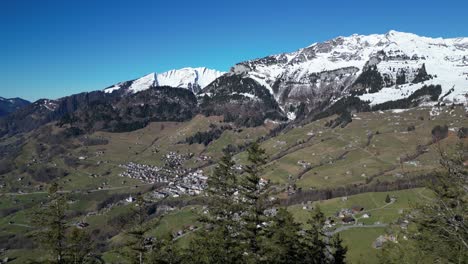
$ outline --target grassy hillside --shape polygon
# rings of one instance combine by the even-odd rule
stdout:
[[[130,225],[124,221],[117,226],[129,211],[129,205],[124,202],[125,197],[142,193],[155,203],[159,202],[151,194],[160,187],[139,180],[120,176],[124,169],[120,166],[129,162],[155,166],[164,166],[166,155],[172,152],[189,157],[182,162],[181,167],[188,170],[201,169],[209,176],[214,164],[228,145],[236,146],[239,151],[248,143],[266,136],[277,125],[269,122],[262,126],[251,128],[237,127],[230,123],[233,129],[225,130],[207,145],[186,143],[187,138],[201,132],[226,125],[220,116],[205,117],[200,115],[187,122],[155,122],[140,130],[122,133],[96,132],[84,137],[62,139],[61,133],[65,130],[50,124],[41,130],[25,134],[21,150],[13,161],[16,167],[1,176],[0,203],[0,241],[8,249],[1,255],[17,258],[15,263],[22,263],[32,256],[31,251],[33,245],[27,237],[36,227],[31,224],[31,214],[47,196],[46,192],[49,182],[58,182],[71,201],[69,205],[69,224],[73,225],[80,221],[89,222],[88,230],[93,234],[93,238],[106,241],[115,247],[124,241],[123,231]],[[343,128],[330,128],[325,125],[332,117],[289,129],[279,135],[261,141],[261,147],[265,148],[269,156],[269,162],[265,168],[262,177],[270,179],[280,192],[280,197],[287,198],[287,187],[296,192],[329,188],[363,186],[398,180],[409,180],[413,177],[430,173],[438,167],[438,153],[440,149],[451,151],[459,140],[456,133],[460,127],[468,127],[468,120],[462,107],[434,109],[422,107],[403,111],[394,110],[354,114],[353,121]],[[306,223],[311,209],[318,204],[329,218],[339,210],[357,205],[364,207],[364,211],[356,215],[357,223],[367,227],[358,226],[340,231],[348,247],[350,263],[376,263],[378,250],[371,248],[372,242],[385,231],[385,226],[397,220],[405,209],[432,196],[424,189],[364,193],[347,196],[347,201],[341,198],[292,204],[288,208],[299,222]],[[203,204],[192,197],[183,196],[164,200],[172,209],[162,214],[160,218],[154,215],[148,223],[152,228],[147,234],[153,236],[167,236],[181,230],[185,233],[177,242],[184,246],[196,230],[189,230],[197,225],[196,216]],[[431,130],[437,125],[447,125],[449,129],[448,137],[437,143],[433,144]],[[112,247],[98,248],[106,252],[105,259],[110,263],[117,258]],[[7,145],[21,138],[2,138],[0,145]],[[245,161],[246,153],[241,151],[234,158],[241,163]],[[387,194],[397,199],[390,204],[384,202]],[[361,218],[364,213],[370,214],[370,218]],[[338,223],[330,232],[343,226]],[[35,173],[42,168],[42,174]],[[462,139],[466,146],[468,140]]]

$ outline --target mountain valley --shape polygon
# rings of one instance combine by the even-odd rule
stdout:
[[[320,206],[327,220],[324,230],[328,234],[340,233],[348,250],[349,263],[377,263],[382,241],[389,243],[388,234],[403,232],[411,221],[407,214],[415,204],[430,200],[433,194],[426,185],[442,170],[439,161],[444,153],[452,154],[461,149],[463,162],[468,161],[468,38],[438,39],[394,31],[383,34],[339,37],[295,51],[237,63],[227,73],[202,67],[153,73],[134,80],[121,82],[103,89],[55,99],[41,99],[29,104],[22,101],[2,112],[0,119],[0,240],[2,254],[12,263],[25,263],[42,255],[30,235],[39,229],[33,218],[37,209],[48,200],[48,188],[55,182],[67,199],[66,224],[88,231],[103,263],[128,263],[119,250],[125,245],[126,232],[132,227],[132,212],[139,196],[149,204],[144,219],[145,237],[168,238],[179,248],[188,248],[192,239],[204,229],[200,219],[208,210],[209,182],[225,153],[230,153],[235,164],[233,168],[239,178],[249,170],[249,147],[256,144],[264,150],[267,158],[258,175],[271,189],[270,202],[277,208],[285,208],[305,227],[312,211]]]

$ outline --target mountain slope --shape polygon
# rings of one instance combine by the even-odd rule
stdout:
[[[189,119],[198,112],[197,100],[194,94],[186,89],[162,86],[123,96],[116,93],[106,93],[102,91],[96,91],[77,94],[53,100],[41,99],[0,119],[0,137],[6,135],[12,135],[33,130],[53,121],[58,121],[59,125],[69,124],[86,132],[90,132],[98,130],[115,131],[131,131],[145,126],[148,122],[157,121],[181,121]]]
[[[19,98],[6,98],[0,97],[0,117],[8,114],[17,110],[22,107],[27,105],[31,103],[30,102],[26,100]]]
[[[230,74],[252,79],[265,87],[271,93],[282,108],[287,112],[296,107],[301,103],[305,103],[309,109],[322,108],[344,96],[355,95],[373,105],[408,97],[417,90],[426,85],[441,85],[443,101],[458,103],[466,103],[468,90],[468,38],[459,38],[447,39],[422,37],[414,34],[391,31],[385,34],[363,35],[354,35],[347,37],[340,37],[321,43],[317,43],[294,52],[269,56],[259,59],[239,63],[232,67]],[[295,115],[291,112],[289,116]]]
[[[168,86],[188,90],[199,96],[197,101],[172,99],[171,104],[181,102],[184,119],[198,112],[208,115],[223,115],[227,121],[235,121],[238,125],[255,126],[262,124],[267,118],[278,121],[293,120],[300,116],[304,123],[334,114],[342,115],[338,123],[349,121],[349,111],[369,111],[396,108],[407,108],[421,105],[450,103],[467,104],[468,92],[468,38],[438,39],[418,36],[413,34],[391,31],[385,34],[357,35],[337,38],[310,46],[291,53],[285,53],[239,63],[226,73],[204,68],[184,68],[159,74],[153,73],[138,79],[119,83],[100,91],[75,95],[56,100],[40,100],[0,120],[0,135],[29,131],[51,121],[55,121],[80,109],[92,109],[89,105],[97,104],[111,106],[102,111],[110,111],[111,115],[119,119],[124,117],[133,122],[141,117],[133,118],[145,112],[150,118],[142,118],[140,125],[159,118],[148,112],[160,103],[164,104],[168,102],[167,98],[157,98],[147,110],[116,103],[128,96],[135,95],[154,87]],[[163,120],[175,120],[173,112]],[[101,124],[87,124],[91,127],[101,128]],[[114,130],[113,124],[108,124],[107,129]],[[190,106],[194,110],[187,112],[186,106]],[[150,92],[148,96],[156,95]],[[124,109],[130,113],[123,113]]]
[[[159,74],[155,73],[151,73],[140,78],[130,81],[122,82],[104,89],[105,93],[113,93],[114,91],[118,91],[126,93],[136,93],[155,86],[167,86],[181,88],[185,88],[196,94],[203,88],[225,73],[203,67],[199,67],[197,68],[184,68],[176,70],[172,70]]]

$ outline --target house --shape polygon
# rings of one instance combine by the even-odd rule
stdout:
[[[127,198],[126,197],[126,202],[131,203],[135,201],[136,199],[134,197],[130,196]]]
[[[358,213],[364,210],[364,207],[356,205],[351,208],[351,209],[353,213],[354,214]]]
[[[346,224],[350,224],[355,222],[355,221],[354,217],[350,216],[345,216],[342,220],[343,223]]]
[[[259,183],[260,187],[265,187],[269,182],[269,180],[264,178],[260,178]]]
[[[370,214],[365,213],[365,214],[362,215],[362,218],[370,218]]]
[[[87,228],[85,227],[89,226],[89,224],[85,222],[80,222],[76,224],[76,227],[80,229]]]

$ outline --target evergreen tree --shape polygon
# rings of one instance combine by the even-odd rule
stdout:
[[[390,198],[389,194],[387,194],[385,200],[386,203],[390,203],[391,202],[391,198]]]
[[[64,194],[59,193],[59,188],[57,183],[53,183],[49,189],[48,194],[48,201],[45,206],[40,208],[39,210],[35,212],[34,221],[40,229],[36,234],[36,238],[45,249],[49,251],[52,257],[52,263],[58,263],[56,264],[66,263],[66,252],[67,248],[66,229],[67,229],[66,222],[66,214],[67,207],[66,198]]]
[[[86,232],[75,227],[74,226],[67,237],[67,245],[68,243],[67,252],[67,256],[69,260],[68,263],[78,264],[89,263],[96,263],[96,257],[91,254],[93,245],[90,235]]]
[[[132,263],[136,263],[141,264],[146,262],[147,254],[152,245],[148,245],[148,240],[145,236],[146,231],[148,231],[148,227],[146,227],[144,222],[146,217],[146,202],[140,194],[135,201],[133,210],[135,219],[135,225],[125,232],[127,239],[126,245],[124,248],[124,256]]]
[[[225,153],[216,167],[212,176],[208,178],[207,183],[208,184],[207,193],[209,197],[209,214],[205,220],[212,224],[216,224],[218,226],[227,227],[233,224],[232,220],[239,212],[239,204],[235,197],[238,190],[238,181],[237,176],[233,170],[234,163],[229,153]]]
[[[343,246],[341,237],[338,234],[334,236],[332,240],[331,245],[333,252],[332,251],[333,260],[333,264],[342,264],[346,263],[345,258],[346,260],[347,247]]]
[[[300,226],[301,225],[294,221],[293,216],[285,208],[280,208],[267,228],[267,241],[265,244],[266,249],[262,252],[264,255],[264,263],[302,263],[303,259],[301,248],[302,247],[299,235],[301,230]]]
[[[325,220],[325,217],[318,206],[316,206],[313,211],[310,218],[307,223],[310,227],[304,231],[302,237],[302,254],[304,259],[304,263],[327,263],[328,259],[329,259],[326,254],[327,250],[327,245],[325,242],[326,237],[323,232],[323,228]]]
[[[207,254],[206,259],[212,259],[216,257],[217,261],[225,263],[237,263],[241,258],[240,241],[236,238],[239,234],[241,209],[238,197],[238,181],[237,176],[233,169],[234,163],[230,154],[226,152],[215,169],[213,174],[208,180],[208,187],[207,191],[209,198],[209,210],[207,215],[202,217],[201,222],[208,224],[210,229],[203,233],[195,243],[210,245],[210,250]]]
[[[184,257],[188,259],[189,254],[184,255],[182,251],[174,244],[175,242],[169,237],[164,237],[155,240],[152,249],[149,254],[148,259],[148,263],[157,264],[176,264],[183,263]],[[196,251],[192,253],[198,254]],[[194,263],[196,262],[191,262]]]
[[[247,149],[248,155],[248,164],[245,169],[245,172],[240,183],[240,198],[242,202],[242,212],[241,217],[243,224],[242,229],[240,234],[245,243],[245,254],[247,263],[258,263],[260,260],[260,249],[264,234],[264,222],[268,221],[264,212],[266,208],[266,202],[268,186],[262,183],[260,176],[262,170],[262,166],[266,164],[267,158],[264,149],[261,149],[258,143],[254,143]]]

